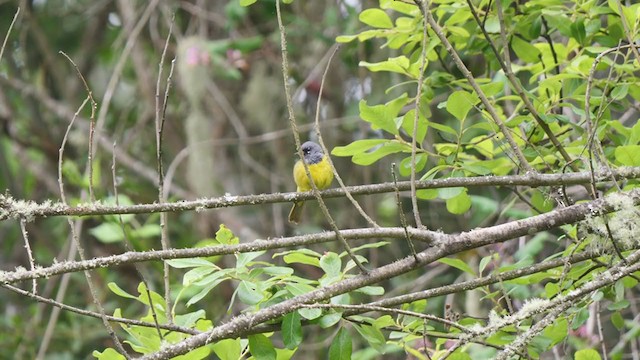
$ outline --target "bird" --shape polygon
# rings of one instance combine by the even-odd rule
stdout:
[[[322,148],[316,143],[312,141],[308,141],[302,144],[301,148],[303,155],[303,159],[297,161],[294,166],[293,171],[293,175],[297,188],[297,192],[304,192],[312,190],[312,186],[309,178],[306,173],[302,160],[308,165],[310,175],[313,182],[318,190],[326,189],[331,185],[334,175],[332,168],[328,160],[328,156],[324,154]],[[289,222],[296,224],[300,222],[304,201],[296,201],[289,214]]]

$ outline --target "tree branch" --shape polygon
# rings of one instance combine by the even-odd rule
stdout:
[[[477,229],[456,235],[439,234],[432,247],[417,254],[418,262],[412,255],[387,265],[372,270],[365,274],[358,275],[262,309],[252,314],[244,313],[205,333],[194,336],[179,343],[165,347],[161,351],[144,356],[140,359],[166,359],[183,354],[191,350],[220,339],[234,337],[258,324],[277,318],[291,311],[302,304],[321,302],[335,296],[409,272],[441,258],[458,252],[506,240],[523,235],[530,234],[582,220],[594,214],[598,215],[614,211],[609,197],[571,206],[548,213],[483,229]],[[597,280],[585,284],[581,288],[547,303],[553,304],[578,298],[578,295],[609,284],[627,274],[620,271],[623,266],[617,264],[608,271],[598,276]],[[633,197],[634,204],[640,203],[640,190],[633,190],[625,195]],[[628,257],[631,264],[640,259],[640,250]],[[416,236],[425,232],[417,229],[412,229]],[[628,268],[640,268],[640,263],[636,263]],[[527,317],[535,314],[531,311],[526,313]],[[403,234],[405,229],[396,229]],[[510,321],[519,317],[513,316]],[[541,313],[536,309],[535,313]]]
[[[9,195],[0,195],[0,220],[12,219],[24,217],[28,220],[38,217],[63,216],[87,216],[121,214],[133,214],[188,211],[265,204],[311,200],[316,198],[312,192],[288,192],[280,193],[235,196],[227,195],[220,197],[186,201],[118,206],[95,203],[73,206],[47,201],[43,203],[14,199]],[[586,172],[563,174],[537,174],[533,173],[521,175],[501,176],[491,176],[464,178],[453,178],[418,181],[415,189],[427,189],[457,187],[516,186],[524,185],[532,187],[585,184],[591,182],[591,174]],[[398,182],[397,186],[392,182],[368,185],[350,186],[343,189],[329,189],[318,192],[323,198],[335,198],[345,196],[345,190],[354,195],[367,195],[411,190],[410,181]],[[598,172],[594,174],[596,182],[605,182],[611,180],[611,175],[616,179],[633,179],[640,178],[640,167],[621,167],[612,174],[607,172]]]

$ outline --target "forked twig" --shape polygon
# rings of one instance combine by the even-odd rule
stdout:
[[[156,155],[158,183],[158,199],[161,204],[165,201],[164,192],[164,170],[162,160],[162,142],[165,117],[168,99],[175,62],[175,58],[171,64],[170,71],[166,80],[166,86],[164,98],[161,102],[160,93],[164,62],[166,55],[173,28],[174,19],[172,19],[160,60],[157,80],[155,97],[156,101],[155,127],[156,143]],[[171,310],[170,269],[168,264],[164,261],[163,266],[164,296],[166,305],[165,312],[166,317],[169,323],[173,323],[173,318]],[[161,244],[163,251],[170,248],[167,223],[167,214],[163,213],[160,217],[161,239]]]
[[[341,188],[344,192],[346,196],[365,220],[374,227],[380,227],[364,210],[348,190],[345,185],[341,177],[337,171],[330,156],[329,155],[330,153],[324,142],[323,138],[320,131],[319,119],[320,113],[320,108],[323,92],[325,80],[331,63],[334,56],[340,48],[336,46],[330,55],[324,72],[322,76],[317,103],[314,129],[320,145],[327,156],[327,159]]]

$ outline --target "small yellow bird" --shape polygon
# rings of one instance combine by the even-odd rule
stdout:
[[[321,147],[313,141],[306,141],[301,147],[305,163],[307,163],[311,177],[317,189],[321,190],[329,187],[333,181],[334,175],[332,169],[328,160],[328,156],[324,154]],[[293,171],[294,180],[297,186],[297,192],[304,192],[312,190],[312,186],[309,178],[306,173],[302,160],[298,160],[295,164]],[[300,201],[294,203],[289,215],[289,222],[297,224],[300,220],[304,203],[304,201]]]

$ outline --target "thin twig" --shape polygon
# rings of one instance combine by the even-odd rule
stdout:
[[[292,128],[298,154],[300,159],[304,159],[301,148],[301,143],[299,134],[296,123],[293,107],[288,78],[289,69],[288,62],[288,56],[285,29],[282,20],[280,6],[280,0],[276,0],[276,14],[278,22],[281,41],[282,65],[282,72],[287,106],[290,124]],[[330,215],[314,182],[307,163],[302,161],[307,178],[310,179],[312,193],[319,203],[324,215],[346,252],[363,274],[368,271],[357,258],[346,241],[341,234],[339,229]]]
[[[150,311],[160,339],[164,338],[160,330],[159,323],[156,311],[149,287],[150,282],[145,277],[142,271],[142,269],[139,263],[134,263],[135,268],[142,281],[145,286],[146,293]],[[111,165],[114,196],[116,206],[119,205],[118,183],[116,175],[116,153],[115,149],[116,145],[115,141],[113,145],[114,149],[112,152],[112,167]],[[121,214],[118,214],[117,218],[123,235],[125,249],[130,252],[135,250],[132,245],[130,240]]]
[[[20,7],[18,7],[10,24],[4,39],[1,47],[0,48],[0,60],[1,60],[7,43],[12,30],[20,12]]]
[[[31,270],[35,270],[35,263],[33,255],[29,241],[28,234],[26,228],[26,221],[23,217],[19,222],[20,227],[25,246]],[[32,293],[37,295],[37,283],[36,279],[32,279]]]
[[[128,360],[130,357],[117,336],[111,325],[106,318],[105,310],[99,299],[96,288],[93,283],[91,273],[86,269],[84,273],[92,298],[101,315],[102,321],[117,349]],[[71,120],[63,138],[62,143],[59,149],[58,170],[58,174],[59,188],[63,204],[67,204],[62,177],[62,167],[64,150],[68,137],[70,131],[77,116],[91,98],[89,94],[80,106]],[[67,221],[70,228],[72,241],[81,260],[86,260],[84,250],[80,242],[76,224],[79,228],[84,220],[78,219],[75,225],[71,217],[67,217]],[[46,350],[46,346],[41,346],[38,357],[41,358]],[[42,344],[49,344],[47,341]],[[49,325],[53,324],[50,321]]]
[[[566,264],[573,264],[603,256],[596,252],[583,252],[577,254],[561,258],[548,260],[543,262],[517,269],[507,271],[503,273],[496,273],[474,279],[415,292],[379,300],[369,303],[371,305],[375,305],[388,307],[441,296],[473,290],[482,287],[498,283],[502,281],[507,281],[546,271],[563,266]],[[349,311],[344,315],[352,315]]]
[[[36,359],[40,360],[43,359],[47,350],[56,328],[55,325],[62,309],[56,307],[52,309],[46,328],[42,336]],[[55,301],[62,302],[67,292],[72,273],[64,273],[61,278],[58,286],[58,290],[56,294]],[[76,243],[72,241],[71,237],[69,236],[68,245],[69,243],[69,248],[67,252],[66,261],[73,261],[77,254]],[[78,233],[80,232],[83,222],[78,220],[76,223]]]
[[[161,204],[165,201],[164,193],[164,172],[162,160],[162,142],[166,111],[168,99],[175,62],[175,58],[171,63],[170,71],[166,80],[165,96],[161,103],[160,93],[164,62],[172,33],[175,18],[173,18],[167,35],[163,51],[160,59],[159,66],[155,97],[156,101],[156,120],[155,124],[156,144],[156,155],[158,183],[158,199]],[[163,266],[164,294],[164,299],[166,304],[165,313],[167,319],[169,323],[173,323],[173,318],[171,310],[170,270],[170,266],[165,262]],[[167,217],[167,213],[162,213],[160,217],[161,239],[161,245],[163,250],[168,250],[170,246],[168,232]]]
[[[381,312],[416,317],[422,319],[440,323],[460,330],[464,333],[468,333],[470,332],[468,328],[456,322],[428,314],[420,313],[413,311],[392,308],[366,304],[353,305],[341,304],[331,304],[316,303],[312,304],[302,304],[297,307],[300,308],[307,308],[312,309],[316,308],[323,309],[336,309],[356,311],[359,313],[372,312]]]
[[[94,99],[91,91],[85,78],[73,60],[63,51],[58,52],[65,57],[73,66],[77,72],[77,76],[81,79],[87,93],[87,96],[91,104],[91,110],[89,132],[88,166],[89,188],[89,197],[91,202],[94,202],[96,200],[94,191],[93,176],[93,158],[94,152],[93,148],[94,144],[95,122],[95,113],[97,108],[97,104]]]
[[[600,311],[600,301],[596,301],[594,305],[596,306],[596,324],[599,338],[603,356],[604,360],[608,360],[608,354],[605,339],[603,333],[603,328],[601,320]]]
[[[101,314],[91,311],[71,306],[58,301],[47,298],[19,288],[8,284],[0,284],[0,286],[17,293],[26,296],[44,304],[48,304],[60,309],[75,313],[81,315],[101,319]],[[104,315],[108,321],[134,326],[153,327],[158,327],[162,329],[186,334],[195,335],[201,333],[200,331],[171,324],[159,324],[124,318],[117,317],[109,315]]]
[[[629,44],[635,44],[636,42],[627,22],[627,18],[626,18],[622,4],[620,0],[616,0],[616,1],[621,23],[622,23],[624,32],[626,37]],[[631,49],[637,60],[640,64],[640,54],[638,50],[635,46],[631,46]],[[634,24],[634,26],[636,25],[638,24]],[[636,21],[637,23],[637,17]],[[637,12],[636,15],[637,16]]]
[[[548,125],[540,116],[538,112],[531,102],[524,89],[516,77],[512,70],[509,49],[509,43],[505,31],[504,15],[502,9],[502,5],[500,1],[496,1],[497,13],[500,26],[500,36],[504,46],[504,60],[503,62],[497,49],[483,26],[481,29],[495,54],[498,61],[510,82],[518,95],[522,100],[524,105],[536,121],[538,125],[545,133],[556,149],[567,163],[572,163],[572,171],[580,171],[573,162],[571,158]],[[468,1],[473,13],[475,13],[469,0]]]
[[[320,125],[319,121],[320,113],[320,108],[323,92],[325,80],[331,63],[334,56],[339,49],[339,46],[335,46],[333,52],[331,53],[326,65],[325,70],[322,76],[321,81],[317,103],[314,129],[320,145],[323,149],[324,153],[327,154],[327,159],[334,173],[334,175],[345,195],[354,206],[360,214],[371,226],[375,227],[379,226],[364,210],[357,201],[347,189],[341,177],[335,167],[331,158],[330,153],[324,142],[323,138],[320,131]]]
[[[109,111],[110,105],[123,72],[129,56],[141,31],[149,19],[155,8],[159,4],[160,0],[149,1],[144,11],[140,16],[137,23],[130,32],[127,32],[128,37],[124,47],[113,70],[111,72],[111,76],[106,86],[105,93],[101,101],[101,107],[96,122],[96,130],[99,132],[104,124]]]
[[[423,37],[421,43],[421,47],[422,47],[420,59],[421,62],[415,101],[415,112],[413,124],[411,147],[411,172],[410,176],[411,186],[411,199],[415,223],[417,228],[421,228],[423,227],[418,206],[415,183],[416,179],[416,170],[417,132],[421,109],[420,105],[421,101],[423,83],[424,79],[424,73],[426,65],[427,33],[426,7],[428,6],[428,1],[415,0],[416,5],[418,6],[423,17],[422,25]],[[394,181],[395,179],[395,171],[394,173]]]
[[[403,208],[400,196],[400,192],[396,190],[396,200],[401,226],[405,229],[406,240],[410,250],[416,261],[418,260],[415,248],[408,230],[408,227]],[[397,177],[395,169],[395,163],[392,163],[391,168],[391,172],[397,189]]]

